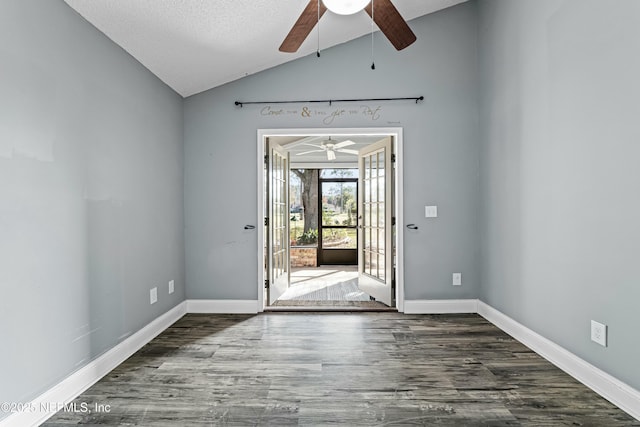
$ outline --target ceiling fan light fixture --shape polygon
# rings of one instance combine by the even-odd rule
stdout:
[[[337,14],[344,15],[349,15],[354,14],[362,10],[369,4],[371,0],[322,0],[323,4],[331,11]]]

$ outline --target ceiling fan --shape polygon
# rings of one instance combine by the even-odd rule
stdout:
[[[309,2],[279,48],[280,52],[296,52],[326,11],[328,9],[335,13],[346,15],[356,13],[364,9],[372,18],[382,32],[397,50],[402,50],[417,40],[415,35],[390,0],[309,0]]]
[[[331,161],[336,159],[336,152],[357,155],[359,151],[344,148],[355,144],[355,142],[348,140],[342,142],[336,143],[329,136],[328,140],[323,141],[321,145],[305,143],[302,145],[306,145],[318,148],[317,149],[295,154],[298,155],[304,155],[323,151],[327,153],[327,159]]]

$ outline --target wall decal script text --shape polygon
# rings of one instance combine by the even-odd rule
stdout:
[[[321,118],[324,125],[330,125],[341,118],[359,116],[364,117],[372,121],[376,121],[381,118],[382,106],[371,106],[365,105],[334,108],[318,108],[306,106],[299,108],[294,108],[276,107],[268,105],[261,109],[260,114],[262,116],[271,117],[298,116],[304,119]]]

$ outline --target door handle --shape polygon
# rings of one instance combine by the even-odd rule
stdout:
[[[414,224],[407,224],[406,227],[413,230],[417,230],[418,228],[418,226]]]
[[[246,230],[251,230],[255,229],[255,226],[251,225],[245,225],[244,228]]]

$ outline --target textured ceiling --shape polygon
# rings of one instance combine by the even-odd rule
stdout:
[[[186,97],[314,52],[317,46],[317,34],[314,30],[296,54],[279,53],[278,48],[309,0],[65,0],[65,2],[177,92]],[[365,11],[349,16],[339,16],[327,11],[320,22],[320,47],[325,48],[357,38],[371,31],[371,20]],[[468,0],[394,0],[395,5],[406,21]]]

